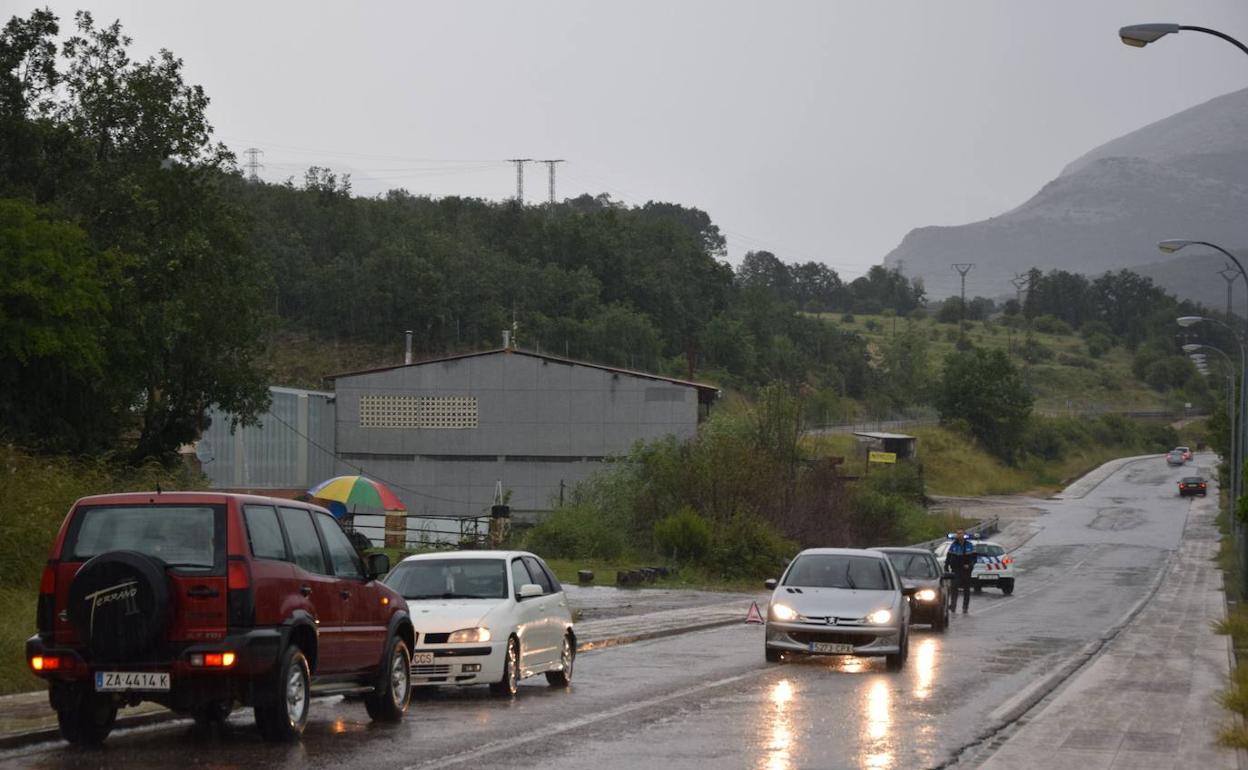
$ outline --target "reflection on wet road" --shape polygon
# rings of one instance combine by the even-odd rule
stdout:
[[[972,598],[970,615],[956,615],[943,635],[918,626],[912,630],[910,658],[902,673],[887,673],[882,660],[823,658],[764,663],[761,627],[734,626],[585,653],[578,660],[576,683],[567,691],[546,687],[544,680],[527,680],[513,701],[496,700],[483,688],[441,691],[413,703],[407,719],[396,726],[372,725],[361,703],[336,699],[315,701],[308,733],[300,746],[273,746],[262,743],[246,711],[233,716],[224,734],[199,734],[188,722],[117,733],[102,752],[74,752],[56,743],[0,754],[0,767],[174,767],[251,768],[321,766],[375,768],[461,767],[613,769],[739,767],[773,770],[796,768],[911,768],[938,765],[971,741],[1002,704],[1109,628],[1142,596],[1179,537],[1189,502],[1166,492],[1184,471],[1139,463],[1109,479],[1083,500],[1049,502],[1040,533],[1016,553],[1020,570],[1018,590],[1010,599],[991,589]]]

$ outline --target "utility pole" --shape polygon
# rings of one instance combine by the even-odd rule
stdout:
[[[252,182],[259,182],[258,172],[259,169],[263,168],[263,164],[259,162],[259,158],[263,155],[263,150],[255,147],[250,147],[244,150],[247,160],[243,167],[247,169],[248,175],[248,180]]]
[[[1022,273],[1018,274],[1010,281],[1016,289],[1016,301],[1019,307],[1021,313],[1023,304],[1022,293],[1029,283],[1029,275]]]
[[[516,165],[516,182],[517,186],[516,199],[519,204],[523,205],[524,201],[524,164],[533,160],[525,158],[514,158],[507,161]]]
[[[548,169],[548,183],[549,203],[553,205],[556,201],[556,164],[561,163],[566,161],[562,159],[548,159],[537,161],[547,165]]]
[[[1217,272],[1226,282],[1227,289],[1226,314],[1227,323],[1233,326],[1232,315],[1232,285],[1239,276],[1239,272],[1228,264],[1224,264],[1224,269]]]
[[[960,332],[964,335],[966,310],[965,290],[966,280],[966,276],[975,265],[974,263],[956,263],[951,266],[959,273],[961,286],[960,294],[961,298],[960,317]]]

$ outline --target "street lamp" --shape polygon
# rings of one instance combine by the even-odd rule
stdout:
[[[1212,35],[1233,44],[1248,55],[1248,47],[1229,35],[1210,28],[1169,23],[1149,23],[1125,26],[1119,29],[1119,35],[1123,43],[1129,46],[1141,48],[1169,34],[1176,34],[1181,31],[1192,31]]]
[[[1232,501],[1231,510],[1235,510],[1236,503],[1243,492],[1242,466],[1246,444],[1244,439],[1245,427],[1244,413],[1246,392],[1246,383],[1245,376],[1248,372],[1248,355],[1245,351],[1244,339],[1233,327],[1217,319],[1199,316],[1184,316],[1175,319],[1180,327],[1188,328],[1198,323],[1206,322],[1218,325],[1230,331],[1239,346],[1239,371],[1238,408],[1231,412],[1231,485]],[[1183,345],[1183,351],[1190,353],[1198,349],[1221,350],[1207,345]],[[1232,523],[1238,520],[1232,515]]]

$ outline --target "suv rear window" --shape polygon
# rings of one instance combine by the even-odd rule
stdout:
[[[105,506],[80,509],[65,548],[74,561],[84,561],[99,554],[116,550],[136,551],[160,559],[170,566],[213,569],[218,561],[218,526],[216,510],[213,506],[167,506],[142,505],[138,506]]]
[[[998,545],[978,543],[975,546],[975,554],[982,556],[987,556],[992,557],[1001,556],[1005,554],[1004,548]]]

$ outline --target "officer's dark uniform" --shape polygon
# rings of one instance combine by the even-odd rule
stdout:
[[[954,573],[954,589],[950,595],[950,611],[956,611],[957,595],[958,590],[962,590],[963,600],[963,614],[968,611],[970,598],[973,568],[977,560],[974,543],[967,539],[959,541],[955,539],[951,544],[946,556],[945,563],[946,568]]]

